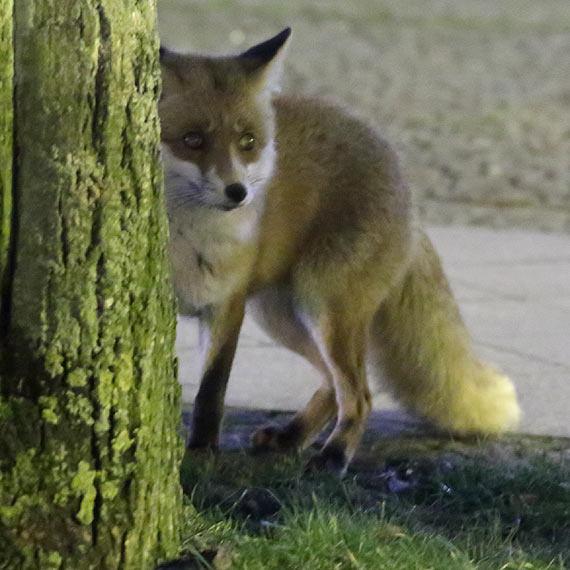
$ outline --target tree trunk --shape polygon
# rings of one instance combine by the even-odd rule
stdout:
[[[2,306],[6,284],[5,275],[8,262],[11,217],[12,181],[12,158],[13,106],[12,102],[13,84],[12,12],[13,8],[13,0],[0,0],[0,315],[2,315]],[[2,326],[0,321],[0,332]]]
[[[0,568],[49,570],[150,569],[157,560],[176,555],[181,507],[178,468],[181,455],[179,395],[173,350],[175,318],[166,254],[167,226],[163,202],[156,103],[159,86],[154,0],[15,0],[0,0],[0,228],[0,273],[2,288],[0,323]],[[15,87],[12,91],[12,51],[15,55]]]

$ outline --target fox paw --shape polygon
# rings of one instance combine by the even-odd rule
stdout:
[[[307,463],[306,468],[306,472],[320,472],[325,471],[337,473],[342,477],[346,472],[348,461],[344,450],[336,446],[324,447],[321,452],[311,457]]]
[[[288,451],[296,449],[300,443],[300,430],[296,424],[291,423],[284,427],[271,425],[262,427],[254,432],[251,437],[251,442],[254,449],[260,451]]]

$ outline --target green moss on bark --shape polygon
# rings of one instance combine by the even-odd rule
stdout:
[[[5,290],[7,286],[5,274],[7,269],[10,238],[12,199],[12,144],[13,116],[13,57],[12,24],[13,0],[0,0],[0,327],[4,319],[1,317],[5,311],[4,302]]]
[[[177,552],[180,503],[178,472],[181,448],[177,433],[180,417],[174,353],[175,316],[166,255],[167,225],[163,202],[156,103],[159,81],[154,2],[147,0],[18,0],[15,11],[16,125],[17,166],[14,189],[18,231],[9,237],[16,259],[7,283],[11,306],[2,363],[2,394],[0,404],[0,544],[6,544],[4,558],[14,570],[31,568],[78,569],[145,569]]]

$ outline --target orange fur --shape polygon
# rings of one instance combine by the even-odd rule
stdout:
[[[253,443],[260,447],[286,449],[307,444],[333,416],[337,423],[315,464],[343,471],[355,452],[372,406],[365,372],[368,357],[384,368],[395,395],[406,405],[450,430],[495,432],[514,426],[519,415],[511,382],[478,362],[433,248],[413,219],[409,192],[393,150],[380,134],[342,109],[317,100],[274,95],[276,72],[287,32],[239,56],[222,58],[167,53],[162,57],[164,92],[160,102],[174,284],[183,313],[200,315],[202,327],[210,332],[205,366],[190,444],[197,447],[216,445],[225,389],[247,298],[260,323],[275,338],[313,363],[323,375],[323,384],[306,407],[285,428],[265,428],[254,434]],[[233,201],[227,187],[239,183],[246,194],[241,202]],[[244,136],[256,140],[251,149],[240,146]],[[187,146],[199,140],[200,149]],[[211,409],[215,420],[206,418]]]

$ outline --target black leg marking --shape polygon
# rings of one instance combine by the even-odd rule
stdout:
[[[193,413],[191,435],[189,447],[193,448],[206,447],[215,448],[222,420],[224,398],[231,365],[221,352],[214,360],[204,375],[202,379],[199,391],[196,397]]]
[[[307,471],[317,471],[328,471],[337,472],[342,475],[345,471],[348,463],[345,451],[345,445],[334,443],[323,448],[321,452],[310,459],[307,465]]]

